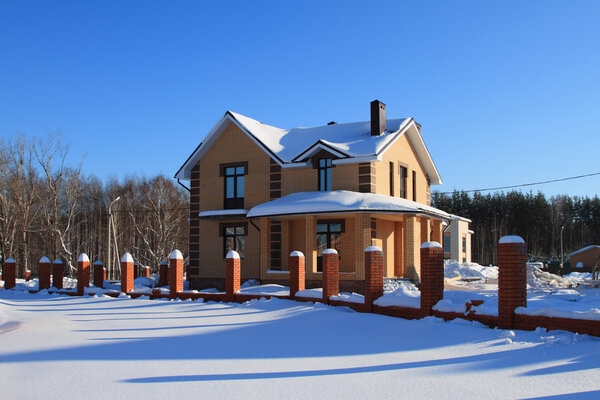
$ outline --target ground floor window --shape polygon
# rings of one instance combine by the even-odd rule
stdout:
[[[234,250],[239,253],[240,258],[244,259],[245,253],[245,237],[247,233],[247,224],[243,223],[221,223],[220,228],[221,234],[223,238],[223,257],[225,258],[227,254],[230,250]]]
[[[332,248],[336,250],[341,255],[341,239],[344,228],[344,220],[332,220],[330,221],[317,221],[317,271],[322,272],[322,254],[325,249]]]

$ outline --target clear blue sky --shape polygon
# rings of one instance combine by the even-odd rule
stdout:
[[[19,132],[33,137],[60,130],[72,147],[73,164],[86,152],[84,171],[99,177],[150,176],[160,173],[172,176],[213,125],[229,109],[282,128],[322,125],[330,121],[347,122],[369,120],[369,102],[376,98],[386,103],[388,118],[413,117],[423,125],[423,136],[445,183],[432,189],[446,191],[506,185],[600,172],[600,2],[596,1],[366,1],[238,2],[164,1],[50,1],[0,0],[0,135],[10,137]],[[593,195],[599,192],[600,176],[531,188],[549,194]]]

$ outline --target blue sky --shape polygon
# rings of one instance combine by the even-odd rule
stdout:
[[[435,191],[500,186],[600,172],[600,1],[451,1],[340,2],[310,1],[295,2],[109,1],[0,1],[0,135],[8,138],[19,132],[33,137],[60,131],[70,144],[73,165],[85,154],[84,172],[100,177],[149,176],[161,173],[171,177],[227,109],[282,128],[323,125],[329,121],[346,122],[369,120],[369,102],[376,98],[386,103],[388,118],[414,117],[423,127],[423,136],[445,183]],[[531,188],[548,194],[595,195],[598,191],[600,176]]]

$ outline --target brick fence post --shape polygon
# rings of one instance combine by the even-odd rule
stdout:
[[[173,299],[177,298],[179,292],[183,291],[183,257],[182,253],[178,250],[173,250],[170,256],[169,264],[169,280],[170,298]]]
[[[289,281],[290,291],[290,298],[294,299],[297,292],[305,289],[305,258],[302,252],[296,251],[292,251],[289,256],[289,275],[290,283]]]
[[[147,266],[143,266],[142,269],[142,276],[146,278],[149,278],[150,276],[150,268]]]
[[[328,303],[330,297],[339,295],[339,255],[335,249],[325,249],[322,254],[322,268],[323,290],[323,302]]]
[[[90,264],[89,257],[85,253],[81,253],[78,259],[77,278],[77,294],[80,296],[84,295],[85,287],[89,287],[90,275]]]
[[[51,285],[51,264],[49,259],[44,256],[39,261],[38,265],[39,285],[39,290],[49,289]]]
[[[134,287],[134,261],[130,253],[126,252],[122,257],[121,262],[121,284],[120,291],[126,294],[132,291]]]
[[[420,254],[421,271],[420,298],[420,304],[422,315],[432,315],[432,309],[438,301],[443,300],[444,282],[444,275],[443,252],[442,246],[436,242],[426,242],[421,245]]]
[[[159,266],[159,281],[158,286],[167,286],[169,283],[168,273],[169,269],[168,264],[166,261],[162,261]]]
[[[63,270],[64,265],[62,260],[58,259],[57,259],[53,261],[52,266],[52,286],[56,288],[57,289],[62,289],[63,287],[63,280],[64,274]]]
[[[32,279],[31,276],[31,271],[28,269],[26,269],[25,272],[25,278],[26,282],[28,282]]]
[[[13,289],[16,285],[16,261],[11,258],[4,260],[4,270],[3,274],[5,283],[4,284],[4,289]]]
[[[98,260],[94,262],[93,269],[93,281],[95,286],[101,288],[103,288],[104,276],[104,268],[103,263],[99,260]]]
[[[498,327],[506,329],[515,327],[515,316],[514,312],[516,308],[521,306],[526,307],[527,301],[526,274],[526,245],[523,239],[518,236],[504,236],[499,240],[498,249]]]
[[[240,290],[241,270],[241,263],[239,254],[235,250],[230,250],[226,257],[226,301],[231,302],[235,300],[235,296],[236,292]]]
[[[365,250],[365,281],[364,285],[365,295],[365,299],[364,301],[366,306],[370,311],[375,300],[383,295],[383,253],[381,248],[377,246],[368,246]]]

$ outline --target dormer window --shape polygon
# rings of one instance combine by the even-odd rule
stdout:
[[[332,191],[331,184],[331,177],[332,159],[319,159],[318,162],[319,189],[319,191]]]
[[[247,162],[242,163],[226,164],[220,165],[221,174],[224,178],[224,209],[244,209],[244,203],[245,177],[247,173]]]

